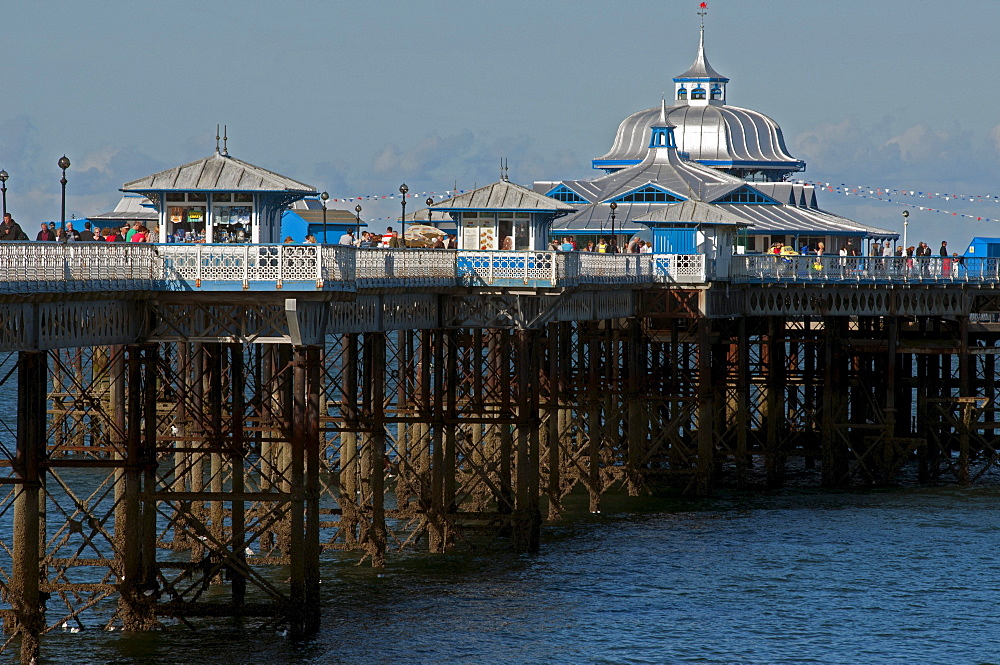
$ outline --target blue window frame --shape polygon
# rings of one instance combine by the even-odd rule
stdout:
[[[656,202],[661,203],[678,202],[687,200],[666,190],[652,185],[648,185],[622,195],[611,200],[618,203],[627,202]]]
[[[706,92],[704,88],[700,87],[694,88],[691,92],[691,100],[702,100],[706,99]]]
[[[686,100],[687,98],[687,92],[686,88],[682,87],[680,87],[677,92],[677,99],[680,100]]]
[[[546,196],[562,202],[573,204],[586,204],[590,202],[588,201],[564,185],[560,185],[549,191]]]
[[[762,204],[777,205],[779,202],[750,187],[744,186],[712,202],[720,204],[724,203],[739,204]]]
[[[714,86],[711,91],[711,100],[721,100],[722,96],[722,89],[718,86]]]

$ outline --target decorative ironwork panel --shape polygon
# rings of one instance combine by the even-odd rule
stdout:
[[[382,297],[382,330],[432,329],[439,327],[439,319],[438,296],[431,294],[413,295],[387,295]]]
[[[706,279],[706,271],[705,256],[701,254],[689,254],[665,255],[653,254],[654,262],[653,266],[655,281],[663,283],[704,283]]]
[[[407,249],[367,249],[357,250],[357,288],[442,287],[453,287],[456,283],[456,253],[451,251],[415,248]]]
[[[157,264],[155,249],[152,245],[117,243],[3,243],[0,247],[0,264],[4,269],[0,287],[0,293],[88,292],[105,290],[124,291],[150,290],[156,286]]]
[[[579,282],[590,284],[653,284],[653,273],[654,255],[650,254],[625,253],[619,254],[606,254],[587,252],[579,252]]]
[[[579,262],[570,254],[551,251],[536,252],[508,251],[464,251],[459,253],[457,267],[458,275],[462,285],[471,286],[494,285],[571,285],[577,283],[578,275],[571,269]]]

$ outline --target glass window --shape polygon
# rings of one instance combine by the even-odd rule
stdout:
[[[704,88],[699,88],[692,89],[691,96],[691,100],[702,100],[706,99],[706,92]]]
[[[498,249],[509,250],[514,248],[514,234],[513,215],[510,213],[501,213],[498,215],[497,230],[497,235]]]
[[[185,196],[183,193],[175,192],[166,192],[166,201],[171,202],[181,202],[185,201]]]
[[[232,193],[213,193],[212,197],[214,202],[228,202],[232,201]]]
[[[677,99],[682,100],[686,100],[687,98],[687,92],[686,88],[681,87],[677,92]]]
[[[236,192],[233,197],[234,202],[243,203],[253,203],[253,194],[244,192]]]
[[[197,193],[193,192],[188,194],[188,201],[195,202],[203,202],[207,201],[207,193]]]
[[[514,250],[526,250],[530,249],[530,235],[528,214],[524,213],[516,213],[514,221]]]

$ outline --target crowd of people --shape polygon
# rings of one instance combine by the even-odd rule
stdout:
[[[554,239],[549,243],[549,249],[556,251],[582,251],[600,253],[652,253],[652,244],[640,239],[637,235],[630,240],[623,251],[619,249],[613,237],[610,241],[602,236],[596,241],[589,241],[583,248],[579,248],[573,236],[564,236],[561,242]]]
[[[946,241],[942,241],[936,256],[928,243],[921,241],[915,246],[904,247],[900,245],[893,246],[892,241],[881,242],[872,242],[867,257],[872,260],[870,266],[878,270],[902,274],[917,272],[924,275],[928,274],[933,270],[939,270],[943,276],[947,276],[964,265],[964,258],[956,252],[949,253]],[[824,242],[819,242],[814,246],[803,245],[798,252],[780,242],[773,243],[766,253],[780,256],[797,255],[821,257],[827,256],[852,257],[863,257],[862,251],[849,240],[834,254],[826,254]],[[821,270],[824,265],[819,261],[814,264],[814,269]],[[847,261],[834,264],[842,268],[846,267]]]
[[[135,222],[119,227],[93,227],[91,221],[85,221],[82,230],[75,229],[73,221],[68,221],[60,228],[56,224],[42,223],[34,240],[44,242],[154,242],[157,235],[140,222]],[[29,241],[29,237],[14,219],[10,213],[6,213],[0,226],[0,241]]]

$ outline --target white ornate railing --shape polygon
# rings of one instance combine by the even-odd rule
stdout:
[[[149,245],[118,243],[54,243],[2,242],[0,246],[0,292],[15,293],[30,291],[78,291],[99,289],[104,290],[143,290],[153,288],[154,282],[159,276],[154,247]]]
[[[704,283],[706,279],[706,265],[705,256],[701,254],[653,254],[654,260],[653,268],[655,281],[659,283],[676,283],[691,284]],[[725,279],[724,275],[718,277]]]
[[[331,283],[353,282],[355,276],[353,248],[340,246],[300,245],[241,245],[235,244],[171,245],[155,245],[162,267],[162,277],[167,283],[178,282],[193,283],[197,289],[204,282],[237,282],[247,289],[252,282],[274,282],[279,288],[286,282],[315,282],[318,288]]]
[[[995,258],[893,257],[864,257],[746,255],[733,257],[731,267],[731,281],[741,283],[776,282],[907,283],[1000,282],[1000,259]]]
[[[360,249],[337,245],[296,245],[76,243],[0,242],[0,293],[96,290],[176,290],[199,289],[226,290],[286,288],[286,283],[299,290],[306,284],[318,289],[423,288],[482,285],[497,286],[521,285],[566,287],[581,284],[704,283],[706,265],[702,255],[610,254],[551,251],[458,251],[423,249]]]
[[[650,254],[625,253],[619,254],[608,254],[585,252],[579,252],[579,283],[600,284],[649,283],[654,282],[653,275],[654,255]]]
[[[465,285],[489,285],[519,283],[527,285],[543,282],[553,285],[568,285],[576,282],[578,275],[574,268],[578,264],[574,254],[554,251],[459,251],[457,258],[457,277]]]
[[[427,287],[454,286],[456,278],[456,252],[444,250],[412,248],[406,249],[358,249],[356,256],[357,288]]]

